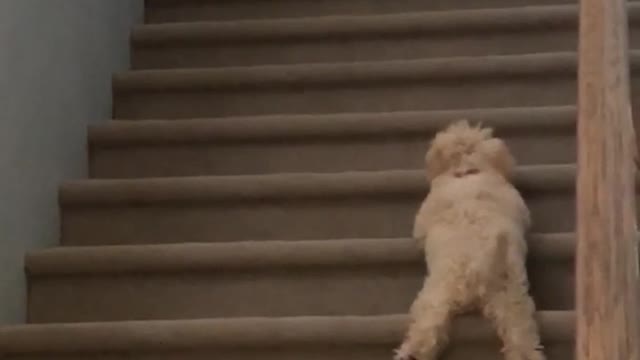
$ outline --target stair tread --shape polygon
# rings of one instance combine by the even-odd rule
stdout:
[[[327,316],[276,318],[253,318],[137,321],[90,323],[12,326],[0,328],[0,354],[29,354],[49,352],[134,351],[159,351],[176,349],[227,346],[257,347],[278,345],[313,344],[341,345],[352,344],[391,344],[399,341],[406,325],[407,319],[406,315],[382,315],[378,316]],[[573,338],[574,311],[541,311],[537,313],[543,340],[557,342],[570,342]],[[476,316],[468,316],[457,319],[452,335],[453,341],[491,341],[495,338],[494,331],[490,324]]]
[[[570,51],[509,55],[464,56],[429,59],[351,62],[341,63],[243,66],[218,68],[170,69],[140,70],[127,71],[114,75],[114,86],[116,90],[126,91],[145,90],[170,90],[189,89],[210,90],[230,88],[249,88],[254,89],[266,86],[292,86],[304,84],[337,84],[379,81],[412,81],[428,79],[436,80],[496,76],[512,76],[557,73],[573,74],[576,70],[576,53]],[[631,65],[640,64],[640,51],[632,50],[630,54]]]
[[[346,1],[283,0],[277,1],[237,1],[199,2],[181,0],[179,3],[156,0],[148,3],[146,22],[151,23],[167,23],[179,21],[223,20],[246,19],[306,17],[310,16],[344,14],[376,14],[399,13],[413,11],[486,8],[500,8],[516,6],[529,6],[533,4],[552,5],[572,2],[565,0],[508,0],[490,0],[481,2],[465,0],[449,1],[438,0],[434,1],[407,0],[390,2],[386,1],[354,0]]]
[[[61,205],[111,205],[122,204],[139,205],[153,203],[193,202],[207,202],[217,200],[258,200],[272,198],[284,198],[354,196],[361,196],[370,194],[397,195],[426,192],[428,186],[423,170],[388,170],[386,171],[358,171],[338,173],[285,173],[262,175],[204,176],[132,179],[97,179],[68,181],[61,186],[59,197]],[[574,187],[575,164],[562,164],[560,165],[531,165],[518,167],[514,175],[514,183],[522,190],[547,190],[570,189]]]
[[[195,42],[221,42],[251,40],[314,38],[384,34],[389,35],[411,33],[458,31],[547,29],[559,27],[564,28],[576,27],[578,6],[570,4],[525,6],[505,8],[475,9],[463,9],[401,13],[378,15],[339,15],[312,17],[259,20],[211,21],[153,24],[142,25],[135,28],[132,35],[133,44],[139,46],[148,46],[172,44],[176,43],[183,45]],[[631,19],[640,15],[640,2],[629,2],[628,11]]]
[[[531,129],[540,129],[558,131],[572,131],[575,124],[575,106],[542,106],[534,107],[452,110],[428,111],[404,111],[377,113],[354,113],[307,115],[274,115],[216,118],[183,119],[179,121],[162,119],[138,121],[117,120],[101,125],[90,127],[89,140],[92,146],[131,145],[202,142],[211,141],[292,138],[313,136],[322,137],[344,137],[356,135],[373,135],[388,136],[397,134],[433,132],[448,124],[453,119],[467,118],[504,131],[527,131]]]
[[[268,267],[291,267],[382,264],[397,263],[414,263],[423,261],[422,256],[414,240],[409,238],[393,238],[391,239],[349,239],[327,240],[273,241],[249,241],[229,243],[195,243],[148,245],[94,246],[64,247],[35,251],[28,254],[26,260],[26,269],[30,275],[53,275],[91,273],[164,272],[233,269],[258,269]],[[529,239],[529,250],[530,256],[544,260],[564,261],[572,259],[575,245],[574,235],[570,233],[551,233],[549,234],[530,234]]]

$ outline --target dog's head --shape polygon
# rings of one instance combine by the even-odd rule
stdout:
[[[430,181],[441,175],[446,175],[458,177],[481,172],[495,172],[509,180],[515,161],[505,143],[500,139],[493,137],[493,132],[491,128],[484,128],[480,126],[471,126],[467,120],[460,120],[441,131],[435,136],[426,155],[425,159],[428,178]]]

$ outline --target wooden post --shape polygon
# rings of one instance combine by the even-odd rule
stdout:
[[[577,188],[576,318],[576,360],[640,360],[638,274],[638,264],[635,198],[635,171],[634,160],[636,148],[630,101],[626,0],[580,0],[580,24],[578,88],[578,123],[577,127],[578,159]]]

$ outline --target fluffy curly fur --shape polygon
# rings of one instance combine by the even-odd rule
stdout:
[[[504,142],[492,136],[492,129],[472,126],[465,119],[453,124],[436,135],[426,155],[425,162],[431,189],[416,216],[413,235],[424,249],[430,273],[410,310],[411,323],[403,343],[396,352],[396,360],[434,360],[447,343],[452,317],[458,313],[473,309],[481,309],[484,316],[492,321],[504,345],[503,352],[507,360],[543,360],[537,326],[534,319],[535,307],[529,294],[525,260],[527,249],[524,234],[530,224],[529,212],[520,194],[509,181],[515,162]]]

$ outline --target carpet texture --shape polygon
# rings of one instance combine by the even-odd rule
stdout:
[[[574,331],[574,223],[577,3],[565,0],[146,0],[146,22],[131,32],[132,70],[113,75],[114,120],[88,129],[90,179],[67,182],[60,187],[61,246],[29,253],[24,261],[29,283],[28,324],[0,328],[0,358],[10,360],[178,360],[230,359],[389,360],[405,329],[407,310],[426,274],[422,255],[409,237],[416,209],[428,190],[422,162],[429,138],[449,121],[465,118],[495,127],[496,134],[507,141],[520,163],[514,179],[531,208],[534,222],[527,265],[548,360],[572,359]],[[473,313],[456,319],[452,343],[442,360],[500,360],[500,345],[490,325]],[[629,2],[631,45],[640,49],[640,2]],[[640,51],[631,51],[633,89],[640,87]]]

